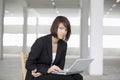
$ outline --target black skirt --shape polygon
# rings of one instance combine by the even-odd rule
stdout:
[[[67,75],[63,75],[51,74],[45,74],[47,75],[43,75],[39,77],[34,78],[34,80],[83,80],[83,79],[82,75],[78,74]]]

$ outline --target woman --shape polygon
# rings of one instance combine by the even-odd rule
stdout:
[[[64,75],[51,74],[51,72],[55,71],[59,71],[63,69],[64,68],[66,52],[67,48],[67,43],[65,42],[69,39],[71,32],[71,26],[67,18],[63,16],[57,16],[54,21],[51,27],[51,34],[47,35],[37,39],[31,48],[31,50],[29,54],[28,59],[26,62],[26,70],[27,68],[26,80],[83,80],[81,75],[77,74],[62,76]]]

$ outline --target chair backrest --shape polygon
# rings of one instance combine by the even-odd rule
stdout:
[[[26,71],[25,66],[26,61],[28,57],[28,54],[24,53],[21,53],[21,69],[22,67],[21,72],[21,80],[25,80]]]

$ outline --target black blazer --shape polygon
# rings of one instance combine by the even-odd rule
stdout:
[[[26,78],[25,80],[33,80],[34,77],[31,75],[31,71],[35,69],[38,69],[36,70],[44,75],[47,74],[47,71],[50,66],[51,66],[52,58],[52,35],[50,34],[48,35],[47,35],[37,39],[31,48],[31,50],[29,54],[28,58],[26,62],[26,67],[27,71]],[[65,41],[61,40],[59,40],[58,43],[57,52],[55,60],[52,65],[56,65],[60,67],[62,69],[64,68],[65,60],[66,53],[67,47],[67,43]]]

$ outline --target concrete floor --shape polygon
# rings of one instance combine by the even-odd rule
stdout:
[[[104,67],[103,65],[104,71],[104,75],[102,76],[91,76],[89,75],[87,70],[81,74],[84,76],[84,80],[120,80],[120,58],[106,58],[108,59],[104,59]],[[20,56],[9,57],[7,56],[8,57],[5,56],[4,60],[1,61],[0,59],[0,80],[20,80],[20,71],[21,67]],[[69,66],[69,65],[72,61],[72,60],[68,60],[70,61],[67,61],[67,66],[65,67]]]

